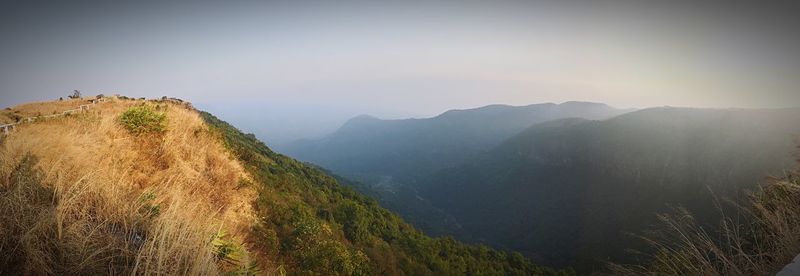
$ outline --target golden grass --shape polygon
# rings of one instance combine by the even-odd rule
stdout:
[[[251,204],[257,195],[252,187],[239,187],[240,180],[248,178],[243,169],[208,130],[197,112],[178,105],[160,103],[168,119],[167,131],[162,134],[133,136],[118,124],[117,116],[137,102],[113,100],[92,106],[91,111],[19,126],[17,131],[0,142],[0,231],[0,251],[17,256],[0,259],[0,268],[31,274],[53,273],[58,274],[124,274],[213,275],[248,265],[250,257],[246,254],[236,263],[218,261],[211,241],[222,228],[229,234],[227,238],[247,249],[248,245],[243,244],[255,220]],[[64,109],[65,102],[52,102],[53,106],[39,103],[19,106],[23,112],[40,112],[35,110]],[[25,160],[35,164],[30,172],[24,172]]]
[[[790,262],[800,251],[800,175],[796,171],[781,179],[774,179],[772,183],[752,195],[747,205],[741,207],[745,218],[724,215],[718,230],[710,230],[697,224],[692,215],[684,209],[678,209],[675,214],[659,216],[664,228],[656,233],[645,238],[656,250],[651,263],[644,265],[610,265],[611,271],[619,275],[774,275]]]
[[[25,118],[50,115],[55,114],[59,114],[66,110],[78,109],[82,105],[92,103],[87,99],[66,99],[62,101],[42,102],[27,103],[0,110],[0,124],[15,123],[17,118],[23,119]]]

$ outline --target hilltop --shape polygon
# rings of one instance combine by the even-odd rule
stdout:
[[[569,274],[533,264],[520,254],[496,251],[483,246],[466,245],[449,238],[433,238],[426,236],[372,200],[338,183],[336,179],[320,170],[274,152],[250,134],[245,134],[210,114],[196,110],[189,104],[172,99],[142,101],[110,96],[83,111],[19,124],[9,135],[0,137],[0,217],[0,272],[12,274],[167,274],[214,275],[230,273],[243,274],[279,274],[398,275],[455,274],[524,275]],[[0,117],[4,124],[74,108],[90,101],[77,99],[21,105],[4,110]]]

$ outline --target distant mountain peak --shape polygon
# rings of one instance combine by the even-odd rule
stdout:
[[[348,120],[347,122],[353,122],[372,121],[381,120],[381,119],[371,115],[365,114],[360,114],[362,115],[358,115]]]
[[[557,105],[562,106],[599,106],[612,108],[608,104],[596,102],[582,101],[567,101],[559,104]]]
[[[361,114],[350,119],[345,122],[336,132],[348,129],[359,129],[373,125],[379,124],[385,121],[381,119],[374,116],[365,114]]]

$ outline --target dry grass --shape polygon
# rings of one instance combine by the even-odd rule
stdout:
[[[610,265],[614,274],[627,275],[773,275],[791,262],[794,257],[800,253],[800,187],[798,174],[795,172],[782,179],[774,179],[772,183],[751,196],[747,206],[741,207],[745,217],[738,219],[725,215],[717,231],[710,231],[698,225],[690,213],[680,208],[672,215],[663,215],[659,217],[665,229],[645,238],[657,251],[649,265],[640,266]]]
[[[129,274],[208,275],[234,270],[249,263],[246,239],[255,220],[251,205],[257,193],[251,187],[239,187],[240,180],[248,178],[241,167],[209,132],[196,111],[172,104],[160,104],[168,119],[167,131],[161,134],[133,136],[118,124],[117,117],[135,102],[116,100],[94,106],[91,111],[77,115],[20,125],[18,131],[0,141],[0,182],[0,236],[0,270],[31,274]],[[226,238],[244,249],[236,263],[219,261],[211,242],[222,228],[229,234]],[[53,108],[46,104],[22,105],[20,110],[63,110],[64,102],[53,102]]]
[[[17,121],[17,118],[22,119],[30,117],[43,116],[47,115],[58,114],[66,110],[77,109],[82,105],[91,103],[90,102],[87,97],[86,99],[66,99],[62,101],[42,102],[27,103],[0,110],[0,124],[13,123]]]

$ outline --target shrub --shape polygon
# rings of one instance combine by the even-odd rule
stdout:
[[[212,245],[214,248],[214,252],[218,260],[220,260],[232,264],[238,264],[242,259],[243,252],[241,247],[234,242],[228,238],[228,234],[224,230],[220,229],[217,233],[212,240]]]
[[[166,115],[163,113],[157,112],[150,106],[146,105],[142,105],[130,108],[121,115],[120,119],[120,123],[128,129],[132,133],[137,134],[157,132],[162,132],[166,130]]]

